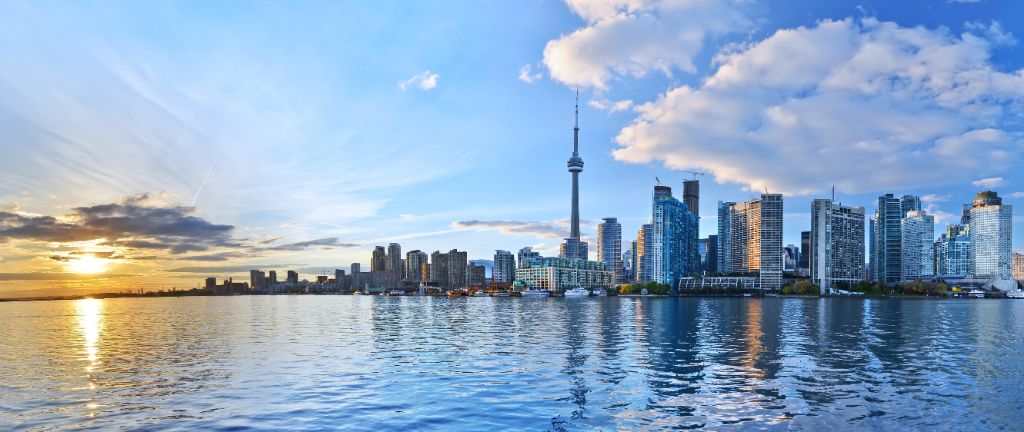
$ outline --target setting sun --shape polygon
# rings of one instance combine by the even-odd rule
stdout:
[[[85,274],[92,274],[103,273],[106,269],[106,260],[90,255],[86,255],[71,261],[68,264],[68,269],[74,273]]]

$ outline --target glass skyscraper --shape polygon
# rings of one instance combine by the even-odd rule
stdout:
[[[677,200],[672,196],[660,198],[653,203],[652,223],[653,231],[651,238],[652,248],[652,265],[653,280],[660,283],[669,284],[672,290],[676,290],[680,278],[699,272],[699,263],[695,262],[698,256],[697,251],[698,230],[697,221],[697,216],[690,212],[686,204]]]
[[[970,212],[970,231],[971,263],[970,274],[979,277],[987,277],[1005,279],[1010,279],[1012,272],[1012,206],[1002,204],[1002,200],[995,192],[986,191],[978,193],[972,204]]]

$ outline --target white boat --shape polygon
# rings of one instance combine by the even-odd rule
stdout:
[[[356,291],[352,293],[354,294],[352,295],[363,295],[365,294],[361,291]]]
[[[482,290],[479,290],[474,293],[474,297],[488,297],[488,294]]]
[[[590,297],[590,291],[581,287],[577,287],[571,289],[564,292],[564,297],[569,298]]]
[[[598,288],[593,291],[593,295],[595,296],[604,297],[608,295],[607,291],[602,288]]]
[[[1008,298],[1017,299],[1024,299],[1024,291],[1018,289],[1018,290],[1011,291],[1007,292],[1007,296]]]
[[[985,291],[976,289],[968,292],[968,296],[974,298],[985,298]]]
[[[550,297],[550,292],[546,290],[529,289],[522,291],[522,297]]]

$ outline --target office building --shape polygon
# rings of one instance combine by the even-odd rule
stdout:
[[[205,279],[205,289],[208,291],[212,292],[216,290],[217,288],[217,279],[214,277],[209,277]]]
[[[424,281],[423,270],[424,264],[428,264],[428,256],[426,253],[419,250],[414,250],[406,253],[405,270],[406,279],[417,283]]]
[[[957,224],[947,226],[946,230],[935,243],[935,271],[937,276],[951,276],[966,277],[970,270],[970,249],[969,224]]]
[[[386,249],[382,246],[376,246],[372,253],[371,262],[371,272],[382,272],[386,271],[387,261],[387,256]]]
[[[970,218],[971,276],[1004,279],[1011,279],[1012,273],[1012,206],[1004,204],[996,192],[988,191],[978,193],[972,204],[970,212]]]
[[[398,284],[404,277],[404,267],[402,254],[400,245],[396,243],[390,243],[387,248],[387,254],[385,262],[385,271],[388,275],[389,284],[388,288],[396,288]]]
[[[789,244],[783,247],[784,257],[784,261],[783,266],[784,272],[795,273],[797,270],[798,263],[800,258],[799,247],[793,244]]]
[[[575,112],[574,135],[574,147],[572,155],[568,161],[567,166],[572,178],[571,208],[570,231],[570,235],[560,247],[560,253],[562,257],[585,260],[588,259],[588,247],[587,243],[581,240],[579,225],[579,191],[578,176],[582,172],[584,165],[583,159],[579,156],[579,125],[578,94]]]
[[[1024,253],[1020,252],[1013,252],[1012,275],[1015,280],[1024,282]]]
[[[914,211],[923,211],[920,197],[912,195],[905,195],[901,198],[900,202],[902,217],[907,217],[908,213]]]
[[[516,270],[516,284],[521,287],[532,289],[547,290],[557,293],[562,293],[566,290],[578,287],[589,288],[602,288],[606,289],[612,286],[612,273],[603,262],[564,258],[560,257],[545,257],[530,259]]]
[[[346,273],[345,270],[337,269],[335,271],[335,283],[337,291],[349,291],[351,288],[351,278],[346,277]]]
[[[651,260],[653,255],[653,245],[652,240],[653,228],[653,224],[643,224],[638,232],[636,251],[637,250],[636,266],[637,268],[635,280],[640,283],[653,281],[653,269]]]
[[[706,240],[705,251],[706,261],[705,270],[705,275],[713,275],[719,273],[718,264],[719,260],[718,258],[719,254],[718,245],[719,241],[717,235],[709,235]]]
[[[630,241],[628,249],[623,254],[623,262],[625,282],[629,283],[635,280],[635,272],[636,250],[637,242],[634,240]]]
[[[811,229],[809,239],[809,270],[812,281],[817,284],[824,295],[830,288],[845,289],[864,279],[865,253],[865,211],[863,207],[845,206],[829,199],[814,199],[811,206]]]
[[[459,251],[456,249],[451,249],[448,253],[449,289],[458,289],[467,286],[468,257],[468,253],[464,251]]]
[[[613,279],[613,283],[620,284],[625,282],[621,245],[621,226],[614,217],[603,218],[603,223],[598,225],[597,240],[598,245],[597,254],[597,259],[605,264],[607,269],[612,271]]]
[[[918,210],[909,210],[901,222],[901,281],[927,280],[933,278],[935,274],[934,263],[934,217]]]
[[[687,205],[670,196],[662,198],[654,202],[652,218],[651,251],[651,259],[652,279],[658,283],[669,284],[674,292],[677,288],[679,279],[699,272],[697,246],[698,234],[697,217],[688,211]]]
[[[509,283],[514,282],[516,265],[515,257],[511,252],[502,250],[496,250],[494,257],[494,266],[492,272],[492,277],[495,283]]]
[[[533,251],[532,247],[525,247],[518,250],[517,258],[518,268],[524,267],[527,260],[541,258],[541,253]]]
[[[699,218],[699,181],[695,179],[690,180],[685,180],[683,183],[683,201],[687,206],[690,212]]]
[[[718,272],[723,274],[727,274],[731,272],[732,264],[730,261],[730,254],[731,246],[729,243],[730,238],[729,234],[731,229],[731,212],[732,206],[736,204],[732,202],[724,202],[718,201],[718,222],[717,233],[718,245],[718,260],[717,264]]]
[[[431,255],[430,264],[430,280],[436,283],[438,287],[444,290],[450,289],[451,287],[449,264],[449,257],[447,253],[442,253],[438,251],[434,251]]]
[[[357,274],[361,272],[361,267],[360,263],[352,263],[350,266],[350,273],[353,274]]]
[[[901,244],[901,222],[905,213],[904,208],[912,209],[916,201],[919,208],[919,200],[915,200],[907,196],[902,199],[895,198],[893,194],[886,194],[879,197],[875,215],[872,219],[870,232],[871,238],[870,244],[872,280],[888,284],[898,283],[902,279],[901,260],[902,251]]]
[[[727,255],[725,273],[758,274],[760,288],[768,290],[778,290],[782,285],[782,258],[783,199],[781,194],[762,194],[759,199],[738,203],[720,204],[719,235],[721,244],[727,245],[727,249],[720,250],[721,254]]]
[[[486,266],[480,265],[470,262],[467,266],[467,279],[466,286],[483,287],[486,283]]]
[[[809,275],[810,263],[811,231],[801,231],[801,237],[800,252],[798,262],[798,272]]]
[[[297,286],[299,281],[297,272],[290,270],[288,270],[286,276],[286,283],[291,286]]]

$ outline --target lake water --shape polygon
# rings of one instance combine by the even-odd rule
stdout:
[[[243,296],[0,303],[0,430],[87,428],[99,429],[264,430],[348,429],[353,430],[657,430],[675,428],[802,430],[1021,430],[1024,426],[1024,300],[863,300],[859,299],[627,298],[557,299],[312,296]]]

